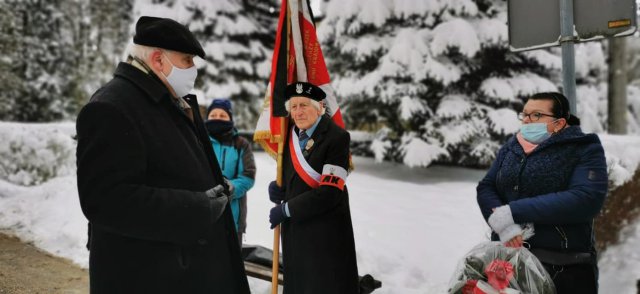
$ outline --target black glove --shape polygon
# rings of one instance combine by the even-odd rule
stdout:
[[[215,222],[220,218],[223,213],[225,208],[229,201],[229,196],[224,193],[225,188],[221,185],[218,185],[213,188],[206,191],[205,193],[209,199],[212,212]]]
[[[270,201],[276,204],[279,204],[284,200],[285,196],[285,192],[284,188],[278,186],[276,182],[277,181],[271,181],[269,185],[268,189]]]
[[[270,210],[269,219],[269,220],[271,224],[271,229],[273,229],[283,221],[284,221],[287,216],[286,217],[285,209],[285,205],[283,204],[278,204]]]

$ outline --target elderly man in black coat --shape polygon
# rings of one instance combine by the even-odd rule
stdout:
[[[320,101],[325,98],[325,93],[318,87],[309,83],[299,82],[287,86],[285,91],[286,101],[285,106],[295,125],[290,132],[283,156],[283,188],[278,187],[274,181],[269,186],[270,199],[277,204],[270,212],[270,220],[272,228],[282,223],[283,256],[284,268],[284,294],[304,293],[309,294],[357,294],[359,290],[354,238],[350,213],[348,191],[345,183],[349,166],[349,133],[335,124],[330,117],[323,115],[324,107]]]
[[[234,224],[228,202],[228,190],[210,144],[200,115],[195,97],[187,95],[193,86],[197,73],[193,60],[195,56],[204,57],[204,52],[200,44],[186,27],[170,19],[150,17],[142,17],[137,21],[134,43],[127,61],[119,64],[112,80],[94,94],[90,101],[82,110],[77,119],[77,176],[81,207],[90,224],[90,293],[250,293],[237,242]]]

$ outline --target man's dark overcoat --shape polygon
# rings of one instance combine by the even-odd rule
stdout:
[[[222,182],[222,177],[198,111],[193,111],[193,120],[178,106],[168,90],[157,78],[127,63],[120,63],[115,71],[114,78],[94,94],[90,101],[82,110],[77,119],[77,172],[79,196],[83,212],[91,223],[90,254],[90,288],[92,294],[103,293],[250,293],[241,258],[231,212],[228,206],[220,219],[214,220],[209,201],[204,192]],[[198,109],[196,98],[187,96],[186,100],[194,110]]]
[[[288,204],[291,216],[282,223],[283,256],[284,268],[284,294],[358,294],[358,275],[355,250],[355,245],[349,206],[349,195],[346,185],[342,191],[335,187],[323,185],[314,189],[307,185],[294,170],[287,143],[283,159],[283,176],[286,192],[285,200]],[[314,170],[321,174],[324,164],[329,164],[339,166],[347,170],[349,165],[349,133],[338,126],[327,116],[323,116],[316,129],[311,136],[314,145],[307,151],[306,160]]]

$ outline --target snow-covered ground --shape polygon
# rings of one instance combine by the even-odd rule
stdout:
[[[636,222],[624,228],[620,234],[620,239],[625,241],[610,247],[602,254],[599,262],[600,270],[600,285],[601,293],[620,293],[633,294],[637,293],[636,283],[640,278],[640,250],[637,248],[640,243],[640,220],[636,220]]]
[[[489,229],[483,221],[475,200],[475,187],[478,180],[484,175],[484,171],[438,166],[427,169],[412,169],[402,164],[386,163],[374,163],[373,159],[354,157],[356,169],[349,178],[350,199],[357,250],[358,263],[360,274],[368,273],[382,281],[384,287],[373,293],[445,293],[448,282],[460,258],[476,244],[488,239]],[[7,230],[53,254],[65,257],[84,267],[88,266],[88,253],[84,247],[86,240],[86,221],[79,207],[75,175],[71,173],[54,178],[36,186],[24,187],[0,180],[0,229]],[[640,278],[640,256],[636,245],[640,239],[640,222],[627,226],[622,243],[604,252],[601,261],[601,293],[635,293],[635,280]],[[256,162],[258,170],[255,188],[249,192],[248,228],[245,243],[272,247],[273,233],[268,226],[268,211],[271,207],[267,194],[267,183],[275,178],[275,162],[264,153],[256,152]],[[640,137],[604,137],[607,143],[605,147],[624,160],[616,161],[620,168],[635,168],[640,160],[640,152],[624,154],[629,148],[621,148],[617,152],[613,146],[639,146]],[[252,293],[269,294],[270,283],[250,278]],[[0,130],[7,131],[0,123]]]

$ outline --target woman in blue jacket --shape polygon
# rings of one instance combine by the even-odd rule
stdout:
[[[224,177],[229,181],[230,191],[232,195],[231,208],[240,244],[242,244],[242,236],[245,232],[246,228],[247,199],[246,198],[247,191],[253,187],[255,180],[256,167],[250,143],[244,138],[240,136],[235,128],[232,113],[232,106],[230,101],[226,99],[214,99],[208,108],[206,125],[213,148]]]
[[[477,187],[477,200],[483,215],[494,232],[492,239],[499,240],[512,247],[528,246],[543,264],[553,279],[558,294],[569,293],[597,293],[598,275],[593,224],[594,219],[601,209],[608,189],[607,169],[603,148],[596,134],[584,134],[579,127],[579,119],[570,114],[568,99],[560,93],[539,93],[530,97],[518,117],[522,122],[521,130],[500,149],[490,169]],[[533,227],[534,235],[524,243],[522,230],[526,227]]]

